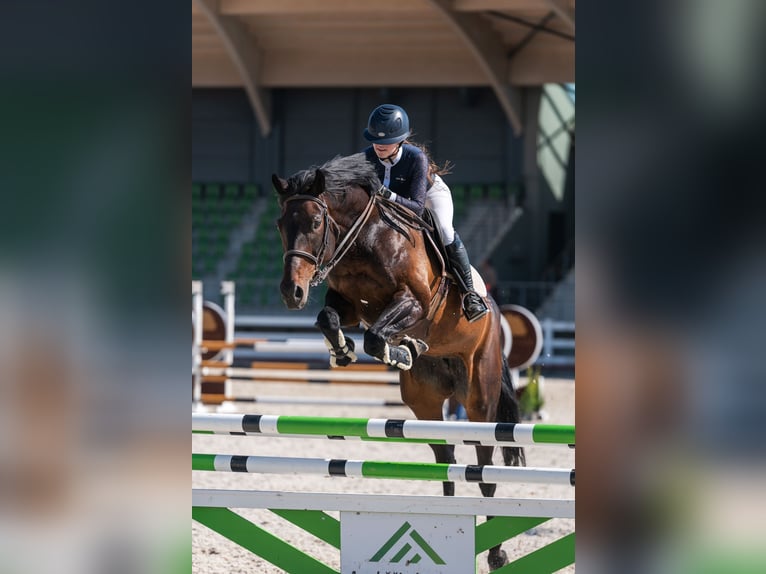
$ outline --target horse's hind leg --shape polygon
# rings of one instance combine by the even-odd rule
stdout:
[[[323,334],[330,354],[330,363],[332,367],[346,366],[357,360],[354,340],[346,338],[340,328],[342,324],[348,324],[359,323],[352,306],[336,292],[330,289],[325,298],[326,305],[319,313],[315,324]]]
[[[504,358],[502,366],[502,382],[501,391],[498,403],[496,421],[501,422],[516,423],[520,422],[520,408],[514,392],[510,370],[507,365],[507,363]],[[501,448],[505,466],[526,466],[525,450],[521,447],[513,447],[503,446]]]
[[[518,407],[515,403],[515,398],[511,389],[509,372],[501,353],[497,347],[498,341],[489,339],[482,349],[474,355],[469,372],[470,379],[466,407],[469,420],[481,422],[518,422]],[[489,549],[488,564],[491,570],[495,570],[508,563],[507,554],[499,544]],[[502,447],[505,464],[523,464],[523,450],[515,447]],[[492,465],[494,446],[476,446],[477,460],[478,465]],[[483,496],[492,498],[496,491],[496,484],[482,483],[479,485]],[[488,516],[486,520],[491,520],[493,516]]]
[[[416,362],[410,371],[403,371],[400,376],[400,388],[403,401],[409,406],[417,418],[421,420],[443,420],[443,402],[452,392],[449,382],[450,373],[442,360],[424,356]],[[437,463],[455,464],[456,460],[454,454],[455,446],[447,444],[429,444],[433,452]],[[454,496],[455,492],[454,482],[443,482],[443,495],[448,496]]]
[[[487,560],[491,571],[499,568],[507,564],[508,560],[507,554],[502,548],[501,543],[489,549]],[[494,447],[492,446],[476,446],[477,460],[479,465],[491,465]],[[497,485],[493,483],[480,483],[479,486],[484,497],[494,497]],[[494,516],[487,516],[487,520],[491,520]]]

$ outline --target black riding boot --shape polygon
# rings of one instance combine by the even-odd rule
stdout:
[[[446,246],[447,253],[454,272],[457,276],[458,280],[464,293],[463,298],[463,309],[467,319],[472,322],[486,314],[489,310],[487,306],[480,296],[475,292],[472,277],[470,264],[467,252],[464,245],[456,233],[454,242]]]

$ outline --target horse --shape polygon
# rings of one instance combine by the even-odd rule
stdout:
[[[500,311],[490,296],[485,299],[492,311],[471,324],[462,313],[460,292],[446,269],[445,260],[429,241],[429,224],[416,214],[377,193],[382,187],[373,167],[362,154],[336,157],[322,165],[297,172],[287,179],[271,176],[281,210],[277,223],[283,246],[283,273],[280,286],[282,300],[289,310],[300,310],[306,306],[311,288],[326,280],[328,288],[315,324],[324,336],[333,368],[346,366],[357,359],[354,341],[344,335],[342,329],[364,325],[364,351],[375,359],[399,369],[401,398],[418,419],[442,420],[444,400],[453,396],[465,407],[469,421],[517,423],[520,417],[508,367],[502,351]],[[522,447],[501,448],[505,466],[526,464]],[[454,445],[431,445],[437,463],[455,463]],[[490,549],[488,563],[493,570],[507,563],[507,555],[498,545]],[[475,446],[478,465],[492,465],[493,446]],[[496,485],[480,483],[481,493],[487,497],[494,496]],[[454,482],[443,482],[444,495],[454,495]]]

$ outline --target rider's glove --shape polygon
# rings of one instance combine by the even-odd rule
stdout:
[[[389,189],[383,185],[381,185],[377,192],[380,195],[385,198],[393,201],[395,198],[395,194]]]

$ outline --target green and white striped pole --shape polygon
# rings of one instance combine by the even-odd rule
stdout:
[[[449,443],[454,444],[515,446],[533,444],[552,444],[575,445],[575,425],[563,425],[516,423],[493,423],[388,419],[344,418],[271,415],[192,413],[193,433],[275,436],[320,436],[334,438],[354,437],[370,440],[415,440],[419,442]]]
[[[356,477],[386,479],[448,481],[497,483],[520,482],[554,484],[575,486],[575,469],[512,467],[485,465],[467,465],[436,463],[398,462],[333,459],[294,458],[278,457],[211,454],[192,454],[192,470],[277,474],[311,474],[328,476]]]

